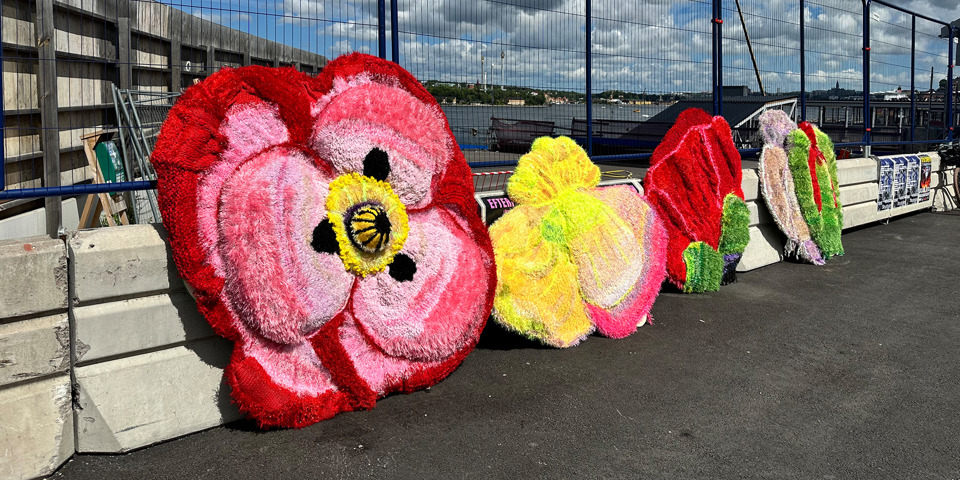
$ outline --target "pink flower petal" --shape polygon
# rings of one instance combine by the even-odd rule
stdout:
[[[452,155],[452,147],[443,115],[437,108],[425,104],[403,89],[378,83],[364,83],[343,85],[317,103],[323,107],[316,109],[317,119],[310,144],[321,158],[331,163],[338,174],[349,172],[363,172],[363,159],[375,147],[388,153],[391,170],[387,180],[397,194],[408,208],[422,208],[432,201],[432,182],[437,173],[442,172]]]
[[[655,212],[644,198],[625,185],[592,190],[590,194],[621,212],[621,217],[630,224],[639,243],[639,271],[634,273],[636,281],[626,296],[616,304],[605,308],[586,302],[588,314],[600,333],[605,336],[615,338],[622,338],[630,335],[647,316],[666,276],[666,232]]]
[[[242,350],[244,355],[255,359],[276,385],[299,395],[318,396],[331,393],[338,390],[332,379],[330,372],[322,365],[310,343],[305,341],[300,343],[280,346],[271,342],[253,337],[245,336]]]
[[[220,193],[224,182],[237,168],[240,164],[265,150],[288,141],[289,135],[276,107],[266,103],[241,103],[230,108],[221,124],[219,133],[227,140],[227,147],[218,160],[203,176],[198,191],[197,207],[199,236],[203,239],[201,246],[207,250],[208,261],[219,276],[223,276],[223,263],[216,248],[218,235],[217,216],[219,212]]]
[[[401,253],[408,256],[416,263],[416,272],[412,280],[399,281],[390,276],[389,270],[358,280],[350,310],[365,334],[386,354],[418,361],[435,361],[443,359],[461,350],[478,325],[485,321],[484,311],[493,259],[479,247],[464,224],[444,208],[439,207],[424,211],[411,212],[409,216],[410,232]]]
[[[277,147],[244,163],[224,182],[219,216],[220,236],[219,248],[228,274],[224,290],[228,303],[249,328],[273,342],[288,344],[296,344],[315,332],[346,305],[354,277],[345,271],[338,255],[317,252],[310,246],[314,227],[326,218],[325,203],[330,179],[314,166],[313,161],[300,151]]]

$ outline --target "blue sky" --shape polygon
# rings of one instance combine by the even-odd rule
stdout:
[[[476,82],[486,77],[487,82],[513,84],[539,88],[583,90],[585,35],[582,0],[398,0],[401,64],[422,80],[435,79],[454,82]],[[699,0],[593,0],[593,90],[615,89],[639,92],[706,91],[710,84],[711,2]],[[355,50],[377,54],[376,1],[314,0],[185,0],[166,3],[204,18],[267,38],[332,57]],[[862,3],[858,0],[806,0],[807,89],[829,88],[839,82],[842,88],[860,89],[862,85],[861,35]],[[799,2],[795,0],[741,0],[742,11],[767,92],[799,90]],[[871,92],[910,88],[911,18],[899,11],[874,3],[871,12]],[[734,1],[724,1],[724,84],[744,84],[759,90]],[[941,27],[925,20],[917,20],[917,67],[913,76],[919,89],[929,87],[930,67],[934,67],[934,84],[946,76],[947,41],[936,37]],[[947,21],[960,18],[958,0],[906,0],[894,2],[907,9]]]

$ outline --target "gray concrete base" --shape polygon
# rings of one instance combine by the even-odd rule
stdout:
[[[148,350],[213,336],[213,332],[206,320],[201,316],[192,297],[185,292],[170,293],[78,307],[74,309],[76,335],[78,348],[76,361],[78,365],[113,357],[134,354]],[[116,332],[137,332],[133,334],[116,335]]]
[[[67,264],[63,241],[46,237],[30,237],[22,239],[0,241],[0,271],[9,273],[5,288],[0,288],[0,319],[14,317],[33,316],[67,308],[67,289],[68,285]]]
[[[123,452],[205,429],[239,418],[239,413],[230,402],[229,389],[223,382],[223,369],[228,362],[231,343],[223,339],[214,338],[146,354],[78,367],[75,372],[80,394],[77,415],[77,452]]]
[[[55,315],[18,321],[0,325],[0,386],[39,378],[57,373],[66,373],[70,365],[70,342],[67,314],[55,314]]]
[[[39,380],[24,382],[11,386],[0,388],[0,456],[0,479],[28,479],[50,474],[74,453],[74,434],[69,375],[64,374]]]

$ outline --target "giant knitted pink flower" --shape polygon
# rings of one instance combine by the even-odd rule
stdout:
[[[219,333],[236,342],[233,359],[225,372],[240,408],[264,425],[302,427],[346,410],[373,407],[376,399],[394,391],[411,391],[435,383],[451,372],[474,346],[491,308],[495,277],[490,241],[473,205],[470,173],[442,113],[430,94],[401,67],[370,56],[356,54],[333,61],[315,79],[289,69],[253,67],[221,71],[184,93],[164,126],[154,154],[162,212],[180,272],[193,288],[200,309]]]

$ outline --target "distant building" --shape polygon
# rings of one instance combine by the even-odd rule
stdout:
[[[516,98],[512,98],[507,100],[507,105],[517,106],[521,106],[525,105],[525,100]]]
[[[899,88],[895,91],[884,93],[883,99],[888,101],[901,100],[909,100],[909,96],[903,93],[902,87],[897,87]]]

